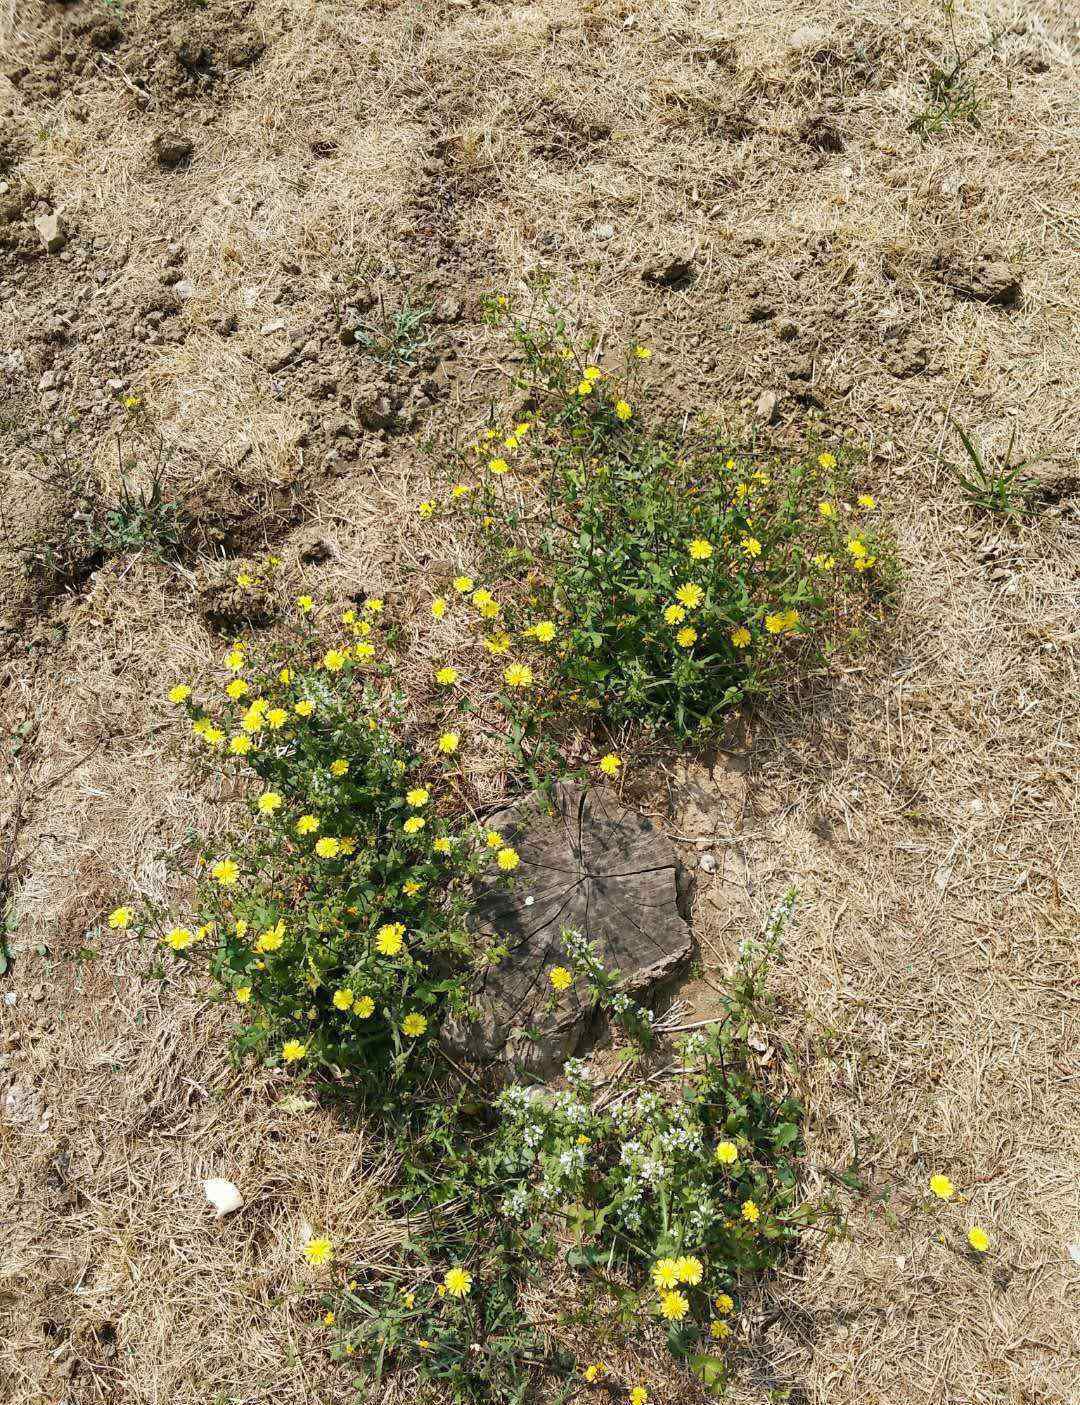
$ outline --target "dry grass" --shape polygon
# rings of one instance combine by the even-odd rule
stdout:
[[[991,563],[942,463],[950,414],[995,446],[1070,466],[1080,441],[1073,326],[1080,303],[1073,44],[1064,9],[956,13],[961,49],[1008,30],[977,65],[983,124],[924,144],[910,132],[931,63],[950,59],[949,24],[936,6],[821,3],[812,14],[758,4],[427,6],[259,1],[250,19],[271,40],[262,61],[178,106],[165,80],[169,30],[194,23],[227,35],[230,19],[161,2],[124,10],[133,47],[52,98],[0,79],[0,97],[31,140],[19,174],[113,258],[108,293],[154,289],[171,239],[185,248],[182,342],[141,348],[137,374],[150,420],[176,448],[176,485],[198,494],[241,463],[237,502],[280,487],[296,505],[272,518],[289,577],[328,596],[402,588],[401,565],[443,569],[409,550],[410,515],[424,488],[417,430],[328,474],[299,436],[336,409],[277,386],[258,358],[267,321],[323,327],[357,280],[388,289],[387,262],[464,298],[543,272],[571,312],[613,338],[633,329],[658,348],[653,365],[668,401],[741,416],[763,388],[800,393],[787,375],[793,351],[812,353],[825,426],[872,446],[873,488],[897,527],[906,572],[903,605],[887,650],[757,718],[747,779],[700,776],[725,851],[744,854],[738,888],[701,886],[695,925],[716,965],[791,881],[800,888],[800,915],[780,977],[782,1030],[801,1049],[810,1120],[808,1180],[837,1194],[849,1214],[849,1238],[808,1252],[767,1287],[740,1343],[736,1400],[762,1401],[774,1387],[830,1405],[908,1397],[935,1405],[1065,1405],[1078,1399],[1080,1273],[1065,1247],[1080,1240],[1076,936],[1078,922],[1077,519],[1065,510],[1015,534]],[[278,1078],[230,1073],[220,1020],[195,989],[149,979],[143,954],[97,930],[120,895],[165,896],[168,859],[223,822],[229,796],[195,789],[158,698],[169,681],[205,670],[221,648],[198,618],[191,578],[141,560],[106,564],[79,596],[55,602],[43,649],[11,640],[0,696],[3,736],[28,717],[34,729],[0,789],[5,834],[24,799],[15,900],[23,956],[4,980],[2,1091],[18,1089],[0,1120],[6,1225],[0,1259],[0,1378],[11,1401],[229,1403],[352,1399],[347,1376],[326,1362],[318,1291],[297,1253],[307,1225],[327,1229],[344,1252],[377,1266],[393,1239],[378,1206],[379,1151],[325,1111],[285,1112]],[[1001,252],[1024,267],[1024,303],[1009,313],[944,294],[930,262],[949,241]],[[435,429],[480,417],[500,373],[498,349],[467,312]],[[32,269],[0,306],[0,352],[17,352],[47,287]],[[190,171],[162,173],[147,158],[152,133],[170,124],[197,140]],[[693,252],[699,276],[688,291],[661,294],[642,285],[641,268]],[[12,53],[36,52],[53,6],[4,7]],[[238,1181],[248,1206],[220,1224],[202,1202],[199,1180],[215,1173]],[[897,380],[883,362],[898,333],[927,343],[929,372]],[[797,134],[805,117],[833,111],[846,150],[819,156]],[[930,1169],[949,1172],[965,1202],[924,1212]],[[642,1366],[660,1403],[688,1398],[650,1349]],[[121,73],[133,52],[148,61],[153,101],[143,110]],[[94,382],[117,328],[78,348],[80,373]],[[88,433],[75,447],[109,484],[112,450]],[[986,1226],[994,1248],[978,1265],[962,1248],[968,1222]],[[838,1190],[831,1176],[855,1161],[865,1191]],[[437,654],[438,631],[415,630],[413,658]],[[333,546],[321,564],[300,559],[314,533]],[[748,302],[776,304],[773,322],[749,323]],[[796,52],[791,35],[810,23],[825,37]],[[798,326],[792,345],[774,334],[784,318]],[[239,325],[229,340],[213,329],[229,313]]]

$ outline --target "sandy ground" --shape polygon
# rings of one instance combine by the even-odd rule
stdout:
[[[578,325],[649,341],[660,400],[748,423],[764,393],[777,397],[768,432],[780,444],[815,430],[868,448],[868,481],[898,537],[905,578],[897,618],[881,648],[758,713],[740,765],[676,764],[670,786],[672,828],[728,860],[714,880],[699,882],[695,924],[706,965],[718,969],[791,882],[800,904],[778,980],[778,1031],[799,1053],[809,1109],[806,1183],[836,1196],[849,1218],[846,1238],[808,1251],[762,1290],[735,1349],[737,1401],[1047,1405],[1080,1400],[1080,1163],[1077,783],[1080,520],[1077,498],[1080,173],[1076,127],[1076,18],[1067,7],[789,6],[685,4],[256,3],[244,6],[12,4],[0,10],[0,648],[0,875],[16,958],[0,982],[0,1383],[13,1403],[351,1401],[351,1372],[328,1361],[318,1279],[297,1252],[310,1226],[375,1272],[395,1238],[377,1206],[383,1169],[363,1130],[289,1097],[282,1080],[230,1069],[221,1018],[197,987],[149,977],[145,955],[101,923],[123,896],[163,897],[193,838],[219,824],[229,795],[195,783],[160,695],[219,656],[221,583],[250,552],[278,551],[288,583],[327,595],[415,589],[396,569],[424,481],[423,441],[479,420],[501,392],[507,350],[480,321],[479,296],[542,275]],[[77,531],[78,494],[116,492],[118,430],[144,481],[155,463],[198,524],[196,549],[179,568],[131,552],[102,560]],[[1002,530],[968,513],[943,463],[959,455],[950,415],[989,448],[1039,459],[1052,503],[1026,526]],[[416,365],[386,371],[340,337],[355,310],[375,321],[405,301],[434,309]],[[988,44],[963,67],[981,105],[978,126],[954,121],[924,141],[909,126],[927,107],[927,75]],[[238,1182],[248,1207],[218,1224],[198,1185],[214,1173]],[[642,1369],[657,1402],[691,1399],[684,1382],[651,1352]],[[46,255],[34,218],[59,210],[67,244]],[[963,1200],[927,1208],[930,1172],[950,1174]],[[162,166],[151,143],[165,134],[193,143],[180,166]],[[969,1223],[989,1232],[992,1251],[977,1263],[964,1248]],[[685,285],[655,285],[673,259],[691,261]]]

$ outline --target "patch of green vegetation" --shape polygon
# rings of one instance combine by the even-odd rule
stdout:
[[[380,297],[378,322],[374,325],[360,324],[355,330],[355,343],[374,358],[389,364],[412,364],[429,344],[430,338],[427,326],[434,312],[434,304],[417,306],[412,303],[410,294],[406,292],[400,305],[391,312]]]
[[[1017,522],[1029,513],[1036,485],[1034,479],[1024,471],[1033,460],[1013,460],[1016,432],[1014,427],[1004,457],[989,462],[961,425],[954,424],[968,460],[965,465],[948,465],[969,506],[977,511],[1010,523]]]

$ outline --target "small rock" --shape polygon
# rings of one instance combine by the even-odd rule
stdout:
[[[778,408],[778,398],[776,394],[770,391],[764,391],[759,396],[755,405],[754,416],[755,421],[765,425],[769,425],[775,422]]]
[[[34,225],[43,246],[50,253],[56,253],[63,249],[67,242],[67,236],[59,214],[49,213],[35,217]]]
[[[260,328],[260,335],[267,336],[284,330],[287,324],[285,320],[277,320],[263,324]]]
[[[698,867],[704,872],[708,874],[714,873],[717,868],[717,861],[715,855],[711,852],[706,852],[700,856],[698,863]]]
[[[163,131],[154,137],[152,145],[153,153],[158,165],[165,169],[176,169],[188,162],[194,150],[194,143],[188,138],[173,131]]]
[[[602,241],[606,241],[612,239],[615,234],[615,229],[613,225],[609,223],[604,223],[593,226],[592,234],[595,239]]]
[[[204,1182],[203,1187],[207,1201],[214,1207],[217,1217],[221,1218],[243,1207],[243,1199],[236,1185],[228,1180],[214,1178]]]
[[[189,279],[182,279],[174,285],[173,290],[177,297],[183,300],[188,300],[194,296],[196,290],[193,281]]]

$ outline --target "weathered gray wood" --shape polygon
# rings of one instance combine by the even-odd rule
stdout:
[[[580,976],[566,992],[554,992],[549,978],[553,967],[570,965],[562,940],[564,927],[578,931],[594,942],[605,969],[620,971],[622,988],[641,997],[676,973],[689,956],[693,939],[678,907],[678,859],[673,845],[651,820],[625,808],[611,793],[560,783],[548,802],[538,796],[526,797],[488,820],[518,852],[522,861],[509,882],[494,869],[477,887],[474,912],[475,930],[493,944],[507,947],[507,956],[475,979],[473,1020],[450,1022],[444,1036],[453,1051],[484,1064],[496,1064],[515,1074],[547,1075],[578,1050],[596,1017],[596,1007]]]

